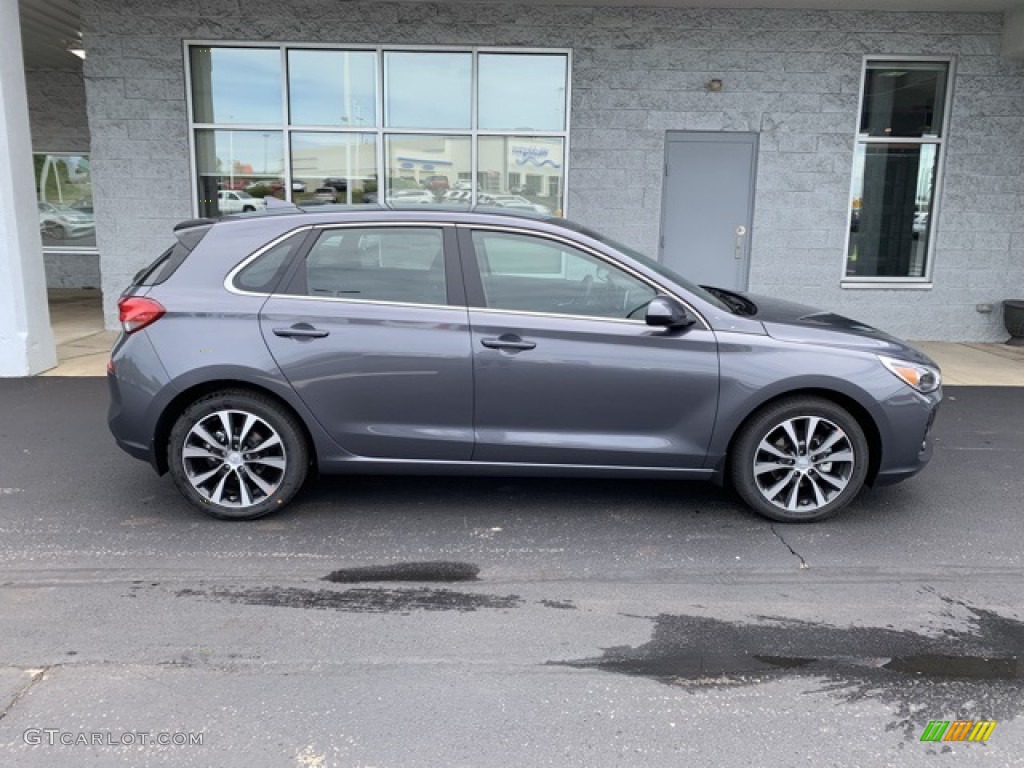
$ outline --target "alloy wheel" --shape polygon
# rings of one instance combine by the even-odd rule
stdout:
[[[181,459],[187,481],[202,498],[217,505],[241,509],[257,505],[273,495],[283,481],[287,467],[287,456],[281,436],[265,419],[243,410],[226,409],[216,411],[199,419],[191,428],[185,438],[181,452]]]
[[[758,445],[753,457],[753,475],[758,490],[768,502],[792,515],[810,515],[832,502],[847,488],[856,467],[857,458],[851,439],[843,429],[828,419],[816,416],[799,416],[784,420],[769,430]]]

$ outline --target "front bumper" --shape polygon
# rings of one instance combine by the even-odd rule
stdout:
[[[883,447],[879,470],[873,482],[874,487],[894,484],[913,477],[926,467],[933,455],[934,446],[932,436],[934,424],[942,398],[941,388],[934,393],[923,395],[908,389],[909,393],[891,398],[885,404],[886,412],[890,419],[890,438]]]

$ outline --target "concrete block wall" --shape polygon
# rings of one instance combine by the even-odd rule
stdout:
[[[388,44],[568,47],[574,49],[568,206],[571,217],[649,253],[657,253],[666,130],[757,131],[761,135],[750,289],[827,306],[911,339],[1003,340],[1000,315],[980,315],[974,307],[1024,293],[1024,63],[999,57],[1003,15],[789,10],[722,10],[493,4],[288,2],[221,0],[83,0],[87,85],[107,319],[114,322],[113,299],[135,271],[167,243],[173,222],[192,216],[182,39]],[[849,290],[840,287],[863,55],[956,55],[958,60],[932,290]],[[708,93],[705,84],[714,77],[724,80],[721,93]]]
[[[25,71],[33,152],[75,152],[88,153],[90,147],[88,122],[86,112],[86,94],[82,70],[81,66],[73,70],[29,69]]]

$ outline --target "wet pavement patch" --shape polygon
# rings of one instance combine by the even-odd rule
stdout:
[[[577,606],[571,601],[567,600],[561,601],[545,599],[538,602],[543,606],[554,609],[569,610],[576,610]]]
[[[425,562],[398,563],[393,565],[360,567],[337,570],[325,576],[322,580],[337,583],[357,583],[390,581],[401,582],[438,582],[442,583],[476,581],[480,570],[479,566],[469,563],[440,561]]]
[[[933,635],[878,627],[841,627],[822,623],[767,616],[758,617],[756,623],[741,623],[690,615],[661,615],[653,618],[655,625],[651,641],[638,647],[615,647],[605,650],[601,657],[553,664],[640,676],[681,687],[753,685],[789,677],[824,681],[824,692],[847,701],[874,699],[891,704],[897,714],[889,730],[903,730],[906,739],[915,739],[929,719],[1013,719],[1024,706],[1024,622],[950,599],[942,598],[946,604],[963,606],[969,614],[965,630],[945,629]]]
[[[195,597],[246,605],[324,610],[359,613],[389,613],[408,614],[415,611],[451,611],[468,612],[483,609],[508,609],[521,607],[523,600],[517,595],[502,596],[459,592],[451,590],[422,588],[404,589],[361,588],[340,591],[325,589],[316,590],[299,588],[263,587],[259,588],[237,588],[185,589],[175,593],[180,597]]]

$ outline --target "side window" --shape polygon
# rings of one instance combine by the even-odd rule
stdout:
[[[447,297],[442,230],[438,228],[395,227],[391,228],[347,228],[326,230],[322,233],[306,259],[306,282],[309,295],[314,296],[418,304],[447,304]]]
[[[620,319],[642,319],[642,311],[657,293],[652,287],[615,266],[574,248],[533,236],[485,231],[475,231],[472,236],[482,281],[487,308]]]
[[[300,247],[306,236],[306,232],[298,232],[267,250],[244,268],[235,277],[233,283],[235,287],[241,290],[262,293],[266,293],[272,291],[288,265],[291,256]]]

